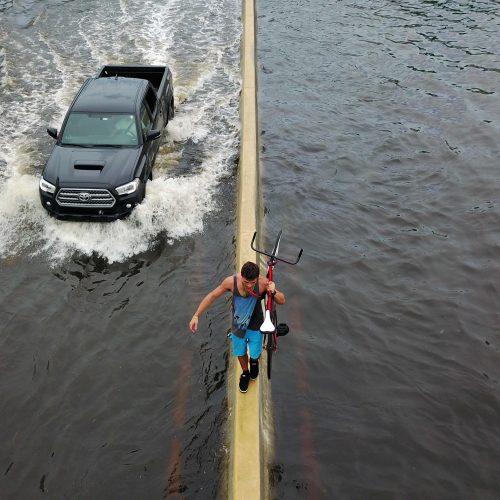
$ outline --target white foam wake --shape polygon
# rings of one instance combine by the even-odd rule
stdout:
[[[209,0],[210,19],[198,13],[201,9],[196,1],[120,0],[118,5],[106,3],[98,9],[81,13],[78,3],[65,4],[57,9],[49,10],[29,29],[13,31],[9,37],[0,35],[3,69],[0,99],[17,103],[9,113],[0,112],[0,127],[8,132],[0,141],[0,257],[24,253],[43,257],[58,263],[76,253],[87,255],[96,254],[110,261],[121,261],[150,248],[161,237],[169,242],[202,230],[205,216],[217,208],[217,191],[221,179],[229,174],[238,146],[239,41],[238,1],[227,0],[222,8],[215,0]],[[49,124],[60,126],[64,112],[81,82],[96,71],[99,65],[108,62],[136,62],[171,65],[175,79],[176,118],[169,124],[166,140],[158,155],[154,180],[147,184],[147,197],[128,219],[107,223],[92,223],[59,221],[48,216],[39,201],[38,188],[39,173],[51,150],[44,129]],[[184,156],[186,144],[191,144],[189,155],[196,155],[193,170]],[[21,125],[15,129],[8,126],[11,119]],[[227,17],[228,8],[235,9],[231,17]]]

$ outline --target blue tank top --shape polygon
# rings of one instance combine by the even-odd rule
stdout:
[[[238,337],[243,338],[245,334],[253,314],[257,301],[261,297],[255,297],[250,294],[246,297],[241,296],[238,290],[237,283],[237,277],[235,273],[233,277],[234,282],[232,302],[233,312],[233,318],[232,333]],[[259,281],[256,282],[253,292],[257,295],[259,294]]]

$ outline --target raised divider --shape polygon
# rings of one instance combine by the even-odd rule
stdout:
[[[256,254],[250,247],[251,239],[259,224],[259,198],[258,139],[256,77],[255,0],[243,0],[242,12],[243,28],[241,55],[242,91],[240,100],[241,140],[238,187],[237,224],[237,247],[236,266],[238,271],[246,261],[258,262]],[[230,437],[229,498],[236,500],[259,500],[264,497],[263,464],[264,451],[262,443],[261,408],[262,384],[261,377],[266,375],[261,365],[261,374],[255,381],[251,381],[248,393],[240,394],[238,386],[241,369],[236,358],[231,357],[229,382],[228,382],[230,413]]]

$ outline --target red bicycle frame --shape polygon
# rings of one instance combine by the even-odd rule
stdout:
[[[258,253],[269,257],[267,264],[268,268],[267,273],[267,277],[269,281],[273,281],[273,270],[275,265],[279,262],[283,262],[293,266],[298,263],[302,255],[303,249],[300,250],[298,256],[294,262],[277,257],[282,231],[280,230],[276,239],[275,244],[271,253],[260,250],[254,247],[254,243],[257,233],[254,233],[251,243],[251,248]],[[275,305],[273,296],[269,291],[268,293],[265,317],[264,321],[260,329],[262,333],[273,335],[275,342],[273,343],[275,352],[277,349],[277,338],[276,331],[277,325],[271,320],[271,314],[274,310]]]

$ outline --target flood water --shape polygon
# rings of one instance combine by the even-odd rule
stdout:
[[[404,499],[496,499],[500,497],[500,336],[499,332],[500,218],[499,190],[500,84],[500,5],[493,1],[317,1],[285,0],[279,3],[258,1],[259,98],[267,234],[283,229],[282,252],[303,246],[304,256],[297,268],[276,267],[276,278],[289,297],[281,315],[291,326],[291,333],[281,341],[272,384],[276,438],[272,488],[273,498]]]
[[[223,300],[209,312],[197,337],[188,332],[187,324],[199,299],[234,269],[235,178],[239,143],[239,48],[241,28],[239,1],[207,1],[202,11],[196,1],[125,0],[84,1],[0,1],[0,297],[0,392],[3,399],[0,412],[0,498],[128,499],[176,497],[213,498],[224,489],[227,449],[224,434],[227,415],[226,390],[228,306]],[[59,128],[67,106],[84,80],[109,63],[169,64],[174,74],[176,115],[168,127],[145,200],[127,220],[104,224],[57,221],[48,217],[38,201],[38,180],[53,143],[44,130],[48,124]]]
[[[0,0],[0,389],[3,400],[0,411],[0,498],[213,498],[224,495],[228,451],[225,442],[228,303],[220,300],[203,319],[197,336],[187,333],[187,323],[199,299],[234,269],[235,196],[239,131],[239,55],[241,3],[235,0],[117,0]],[[258,56],[265,243],[283,228],[281,254],[292,258],[300,247],[305,253],[298,267],[277,266],[275,279],[288,298],[279,315],[292,328],[273,361],[274,454],[270,466],[271,498],[496,499],[500,494],[500,335],[498,331],[499,227],[498,169],[500,117],[500,6],[494,1],[305,1],[258,2]],[[62,222],[49,218],[38,203],[38,178],[53,145],[44,127],[60,125],[67,106],[83,81],[106,63],[170,64],[174,73],[176,114],[167,131],[146,199],[129,219],[108,224]]]

